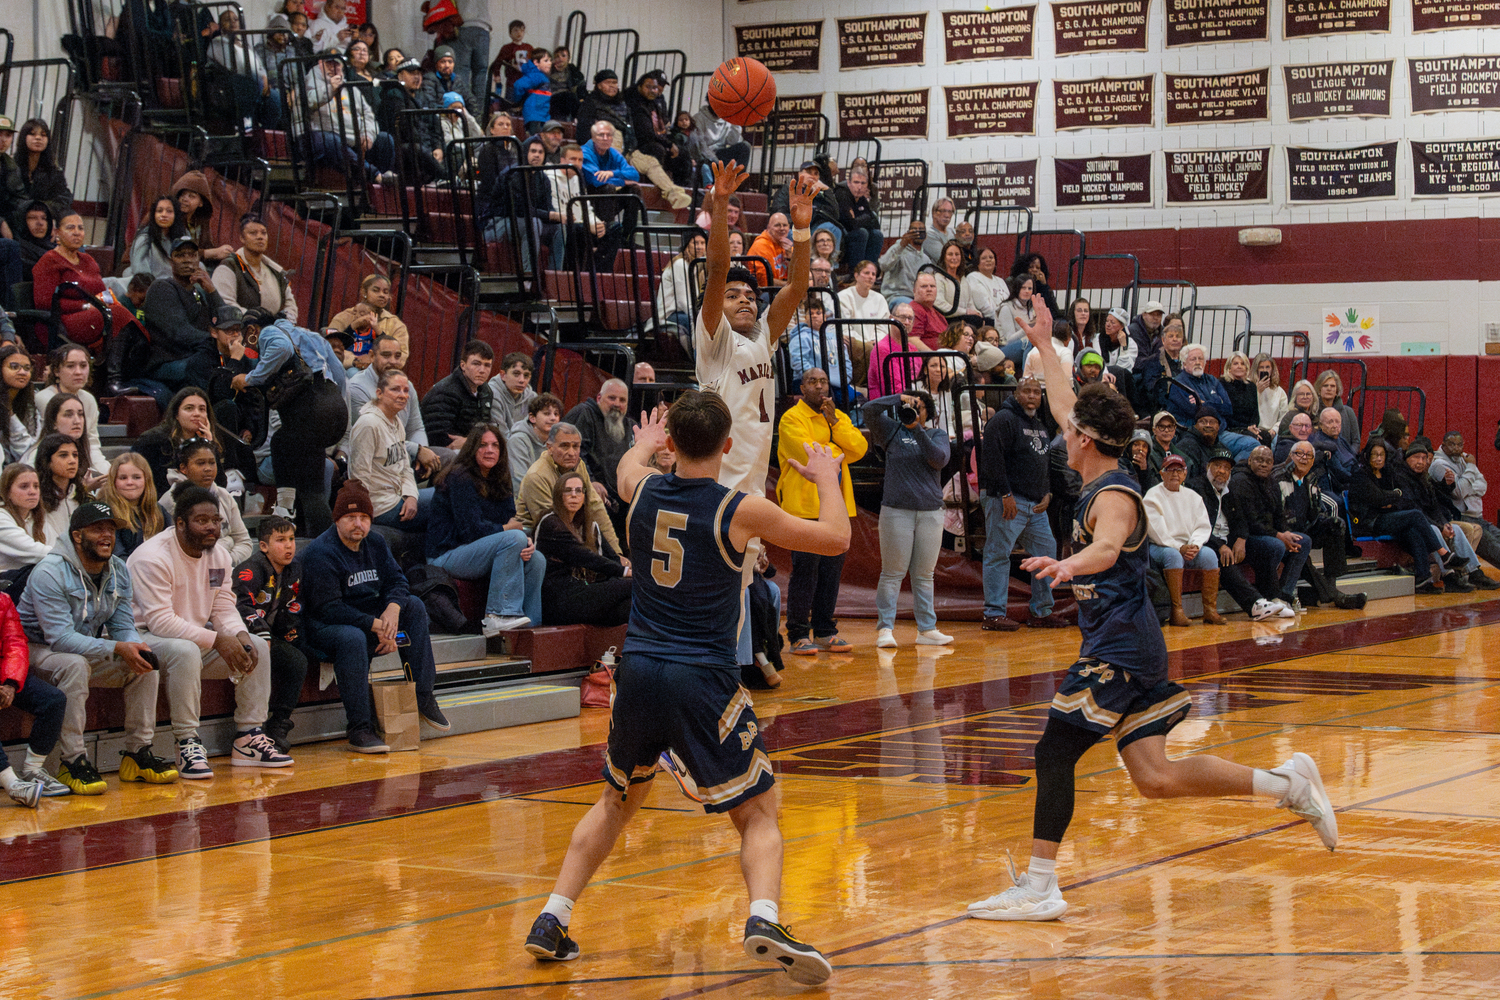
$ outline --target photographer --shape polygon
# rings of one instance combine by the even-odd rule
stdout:
[[[881,256],[878,262],[883,278],[881,291],[892,310],[899,304],[912,301],[915,280],[919,270],[930,262],[922,249],[927,233],[926,225],[920,220],[913,220],[903,237]]]

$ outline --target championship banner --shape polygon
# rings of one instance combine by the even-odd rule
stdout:
[[[1294,65],[1282,66],[1288,104],[1288,118],[1293,121],[1335,117],[1390,117],[1392,60],[1370,62]]]
[[[1152,204],[1151,179],[1151,154],[1134,156],[1075,159],[1054,159],[1058,208],[1076,208],[1122,207]]]
[[[1034,119],[1038,81],[1027,82],[953,87],[944,87],[948,139],[1000,135],[1035,135]]]
[[[1055,124],[1057,130],[1135,126],[1149,126],[1153,124],[1153,95],[1155,78],[1154,74],[1141,77],[1123,78],[1101,78],[1086,80],[1054,80]]]
[[[781,125],[777,133],[777,146],[809,145],[817,142],[820,137],[818,127],[812,118],[800,118]],[[807,116],[820,114],[822,110],[823,93],[809,95],[777,95],[773,115],[790,115]],[[743,134],[745,141],[756,147],[764,145],[770,118],[756,125],[744,127]]]
[[[1424,32],[1467,28],[1500,26],[1500,5],[1488,0],[1412,0],[1413,32]]]
[[[1054,25],[1055,51],[1058,56],[1103,51],[1145,51],[1147,47],[1146,27],[1150,0],[1064,0],[1052,4]]]
[[[927,14],[923,12],[852,19],[837,19],[837,28],[841,70],[924,65],[925,57],[925,26]]]
[[[1269,0],[1167,0],[1166,43],[1168,48],[1181,46],[1225,42],[1269,40]]]
[[[837,94],[838,135],[845,139],[878,138],[926,138],[928,134],[928,116],[929,88],[907,91],[887,91]]]
[[[1389,32],[1390,0],[1287,0],[1284,18],[1283,37],[1287,39],[1319,35],[1373,32]]]
[[[773,73],[819,73],[823,20],[811,21],[739,26],[735,26],[736,52],[737,57],[751,57],[760,61]]]
[[[1165,74],[1166,125],[1182,125],[1225,122],[1266,121],[1269,117],[1269,68],[1211,76]]]
[[[981,205],[1011,205],[1036,208],[1036,178],[1038,161],[1033,159],[1024,161],[963,163],[947,163],[945,169],[947,182],[973,182],[977,191],[977,203]],[[951,189],[946,192],[954,201],[957,213],[966,212],[973,200],[964,189]]]
[[[1411,142],[1413,161],[1414,197],[1483,196],[1500,194],[1500,139],[1462,141]]]
[[[1397,142],[1393,141],[1356,148],[1332,150],[1287,146],[1289,201],[1296,203],[1321,203],[1394,198]]]
[[[1036,5],[1032,5],[981,11],[946,11],[942,13],[946,64],[1013,58],[1032,58],[1034,51],[1034,28]]]
[[[1166,205],[1171,206],[1191,206],[1228,203],[1243,204],[1269,201],[1269,175],[1270,147],[1164,152],[1166,171]]]
[[[1500,108],[1500,56],[1475,56],[1408,59],[1413,112],[1428,113],[1440,111]]]

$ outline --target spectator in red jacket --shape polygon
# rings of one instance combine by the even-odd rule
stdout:
[[[65,282],[76,284],[82,292],[95,297],[111,311],[111,330],[117,332],[134,318],[130,309],[116,301],[105,285],[98,263],[82,250],[85,238],[84,222],[77,213],[67,213],[59,223],[56,248],[42,255],[33,269],[33,294],[36,308],[51,310],[55,291]],[[97,308],[81,296],[65,290],[59,301],[63,324],[69,339],[91,349],[98,347],[103,341],[104,318]]]
[[[4,758],[0,756],[0,786],[19,804],[35,808],[42,796],[69,795],[72,790],[44,770],[44,761],[58,742],[67,702],[61,691],[37,677],[29,677],[29,654],[26,636],[22,628],[19,616],[9,596],[0,592],[0,710],[13,707],[34,716],[25,754],[25,763],[18,774]]]

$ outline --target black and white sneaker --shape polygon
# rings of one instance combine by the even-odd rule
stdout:
[[[270,737],[261,728],[257,727],[238,736],[233,743],[230,752],[232,766],[246,766],[276,768],[291,766],[294,762],[290,756],[280,752]]]
[[[832,966],[816,948],[795,938],[786,927],[753,915],[747,921],[744,940],[745,953],[752,959],[769,962],[783,967],[793,981],[803,985],[817,985],[826,981],[832,974]]]
[[[451,729],[451,724],[439,706],[436,696],[431,692],[417,694],[417,699],[418,712],[425,721],[436,730],[447,731]]]
[[[375,734],[371,729],[364,727],[350,729],[347,738],[351,748],[358,752],[370,754],[390,752],[390,747]]]
[[[526,939],[524,947],[527,952],[542,961],[553,961],[566,962],[578,958],[580,950],[576,942],[568,936],[566,928],[551,913],[543,913],[536,918]]]
[[[177,749],[177,771],[180,778],[192,780],[212,779],[214,773],[208,763],[206,748],[197,736],[178,741]]]

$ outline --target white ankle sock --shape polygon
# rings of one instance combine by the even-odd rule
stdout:
[[[574,900],[553,893],[549,897],[548,901],[541,912],[553,915],[565,929],[569,924],[574,904]]]
[[[37,754],[28,747],[25,754],[25,766],[28,771],[35,771],[40,770],[44,767],[47,755],[45,754]]]
[[[11,767],[7,766],[2,770],[0,770],[0,787],[8,791],[12,787],[20,780]]]
[[[1291,783],[1287,777],[1275,774],[1267,770],[1258,768],[1253,770],[1252,786],[1254,795],[1280,799],[1284,798],[1290,791]]]
[[[1029,881],[1040,883],[1055,878],[1056,868],[1056,859],[1044,859],[1033,856],[1029,860],[1028,871]]]
[[[775,901],[767,899],[752,900],[750,907],[750,916],[759,917],[773,923],[779,923],[779,904]]]
[[[278,487],[276,491],[276,505],[288,510],[295,510],[296,488]]]

